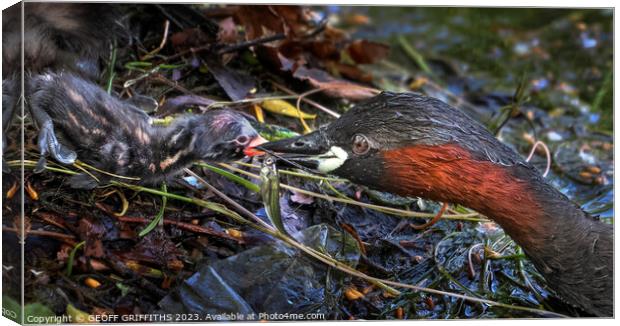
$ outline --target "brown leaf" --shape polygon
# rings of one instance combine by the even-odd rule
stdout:
[[[278,33],[283,33],[289,38],[293,38],[304,34],[313,29],[310,17],[309,10],[300,6],[286,5],[243,5],[238,7],[235,17],[245,29],[246,33],[245,36],[247,40],[252,40],[260,37],[264,35],[270,35]]]
[[[358,66],[354,65],[345,64],[337,62],[329,62],[328,66],[331,68],[329,69],[335,71],[339,74],[349,79],[365,83],[369,83],[373,80],[373,76],[359,68]]]
[[[340,60],[340,52],[333,41],[329,40],[322,40],[316,41],[309,42],[306,46],[313,55],[322,60],[332,60],[336,61]]]
[[[347,37],[347,33],[343,30],[329,26],[326,26],[322,34],[324,38],[333,42],[338,42],[342,41]]]
[[[375,96],[378,92],[377,90],[333,77],[324,71],[314,68],[308,69],[304,67],[299,67],[295,72],[293,76],[296,78],[309,81],[314,87],[323,89],[326,95],[338,98],[344,98],[355,101],[361,100]]]
[[[260,5],[240,5],[236,13],[235,17],[245,29],[245,36],[246,40],[252,40],[260,37],[264,35],[266,31],[270,31],[270,34],[280,33],[284,33],[284,24],[281,18],[274,12],[270,10],[270,6]]]
[[[79,220],[78,228],[78,232],[81,239],[85,240],[84,255],[90,257],[98,257],[100,258],[105,256],[105,252],[101,238],[102,239],[106,231],[104,226],[97,220],[93,220],[90,218],[83,218]]]
[[[307,10],[300,6],[286,5],[271,5],[271,9],[279,15],[285,24],[286,31],[285,29],[286,35],[294,36],[298,36],[302,35],[310,30],[309,22]]]
[[[389,53],[389,46],[385,44],[366,40],[357,40],[347,46],[347,51],[350,56],[356,63],[361,64],[370,64],[375,63],[387,57]]]
[[[191,47],[201,46],[206,44],[209,40],[208,36],[199,28],[187,28],[182,31],[175,33],[170,37],[170,41],[173,46],[178,49],[187,49]]]

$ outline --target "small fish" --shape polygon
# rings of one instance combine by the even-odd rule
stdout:
[[[276,159],[271,156],[264,158],[260,172],[261,182],[261,194],[267,215],[271,222],[276,228],[280,232],[286,235],[291,236],[286,230],[282,220],[279,202],[280,197],[279,184],[279,174],[275,163]]]

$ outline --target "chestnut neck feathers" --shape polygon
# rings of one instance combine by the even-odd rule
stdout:
[[[525,251],[553,289],[565,300],[595,315],[610,316],[613,310],[613,227],[594,219],[545,181],[538,171],[507,146],[501,143],[482,126],[461,112],[435,99],[415,94],[396,94],[384,93],[346,114],[327,130],[341,135],[340,129],[352,134],[364,133],[378,145],[375,160],[381,162],[375,186],[405,195],[421,196],[447,202],[459,203],[474,209],[495,220]],[[356,178],[363,183],[364,176]]]
[[[460,147],[448,145],[433,146],[416,146],[405,149],[396,149],[382,154],[381,184],[375,187],[403,195],[424,197],[440,201],[456,203],[472,208],[497,222],[516,243],[520,245],[545,279],[550,287],[566,301],[580,307],[590,313],[599,316],[609,316],[613,310],[613,230],[611,226],[596,220],[584,212],[561,193],[545,182],[534,168],[526,164],[503,166],[496,163],[474,159]]]

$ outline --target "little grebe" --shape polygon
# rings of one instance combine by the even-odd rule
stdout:
[[[331,124],[304,136],[260,145],[258,149],[280,153],[286,158],[376,189],[407,196],[419,196],[438,201],[456,203],[472,208],[496,221],[525,252],[553,290],[567,302],[598,316],[613,316],[613,227],[592,217],[556,189],[548,184],[534,167],[526,162],[514,151],[500,142],[481,125],[460,111],[436,99],[413,93],[398,94],[385,92],[355,106]]]

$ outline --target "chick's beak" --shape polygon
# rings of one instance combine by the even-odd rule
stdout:
[[[251,157],[266,154],[262,151],[255,148],[258,147],[258,146],[268,142],[268,141],[258,134],[257,136],[252,139],[247,145],[244,149],[243,152],[245,155]]]

